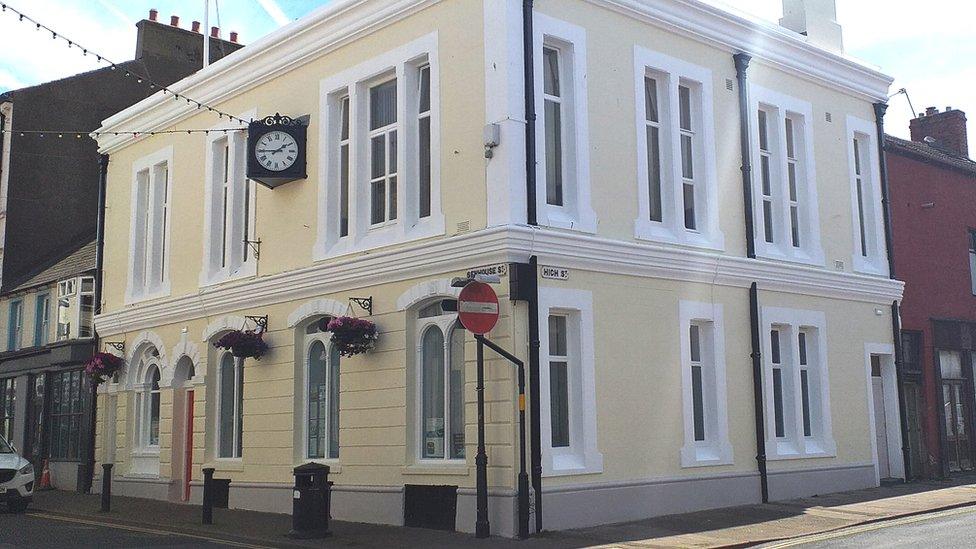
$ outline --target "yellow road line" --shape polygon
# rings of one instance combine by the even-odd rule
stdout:
[[[270,546],[266,546],[250,544],[197,534],[193,534],[173,531],[153,529],[119,524],[108,522],[102,522],[85,519],[41,513],[32,513],[28,516],[73,523],[98,526],[141,533],[157,535],[176,536],[191,538],[244,548],[257,549],[274,549]]]
[[[770,549],[777,549],[802,545],[815,542],[851,536],[892,527],[926,521],[938,518],[976,512],[973,507],[964,507],[958,509],[954,509],[922,515],[917,515],[884,521],[858,526],[854,526],[820,534],[814,534],[763,546]]]

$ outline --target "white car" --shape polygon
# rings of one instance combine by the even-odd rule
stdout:
[[[22,513],[26,510],[32,499],[35,479],[33,466],[30,462],[18,455],[15,448],[11,445],[0,434],[0,503],[5,502],[10,511],[16,513]]]

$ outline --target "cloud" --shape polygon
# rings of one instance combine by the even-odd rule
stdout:
[[[258,0],[258,2],[261,6],[276,23],[280,26],[290,23],[291,19],[287,16],[275,0]]]

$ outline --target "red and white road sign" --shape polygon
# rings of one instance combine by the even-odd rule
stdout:
[[[499,313],[499,305],[497,295],[490,285],[479,282],[470,282],[461,291],[458,298],[458,304],[459,320],[464,327],[471,332],[478,335],[483,335],[491,331],[498,321]]]

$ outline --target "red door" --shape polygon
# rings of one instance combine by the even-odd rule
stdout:
[[[185,430],[184,460],[183,489],[183,496],[182,501],[187,502],[190,498],[190,484],[192,477],[192,470],[193,436],[194,424],[193,420],[194,414],[194,390],[188,389],[185,396],[186,405]]]

